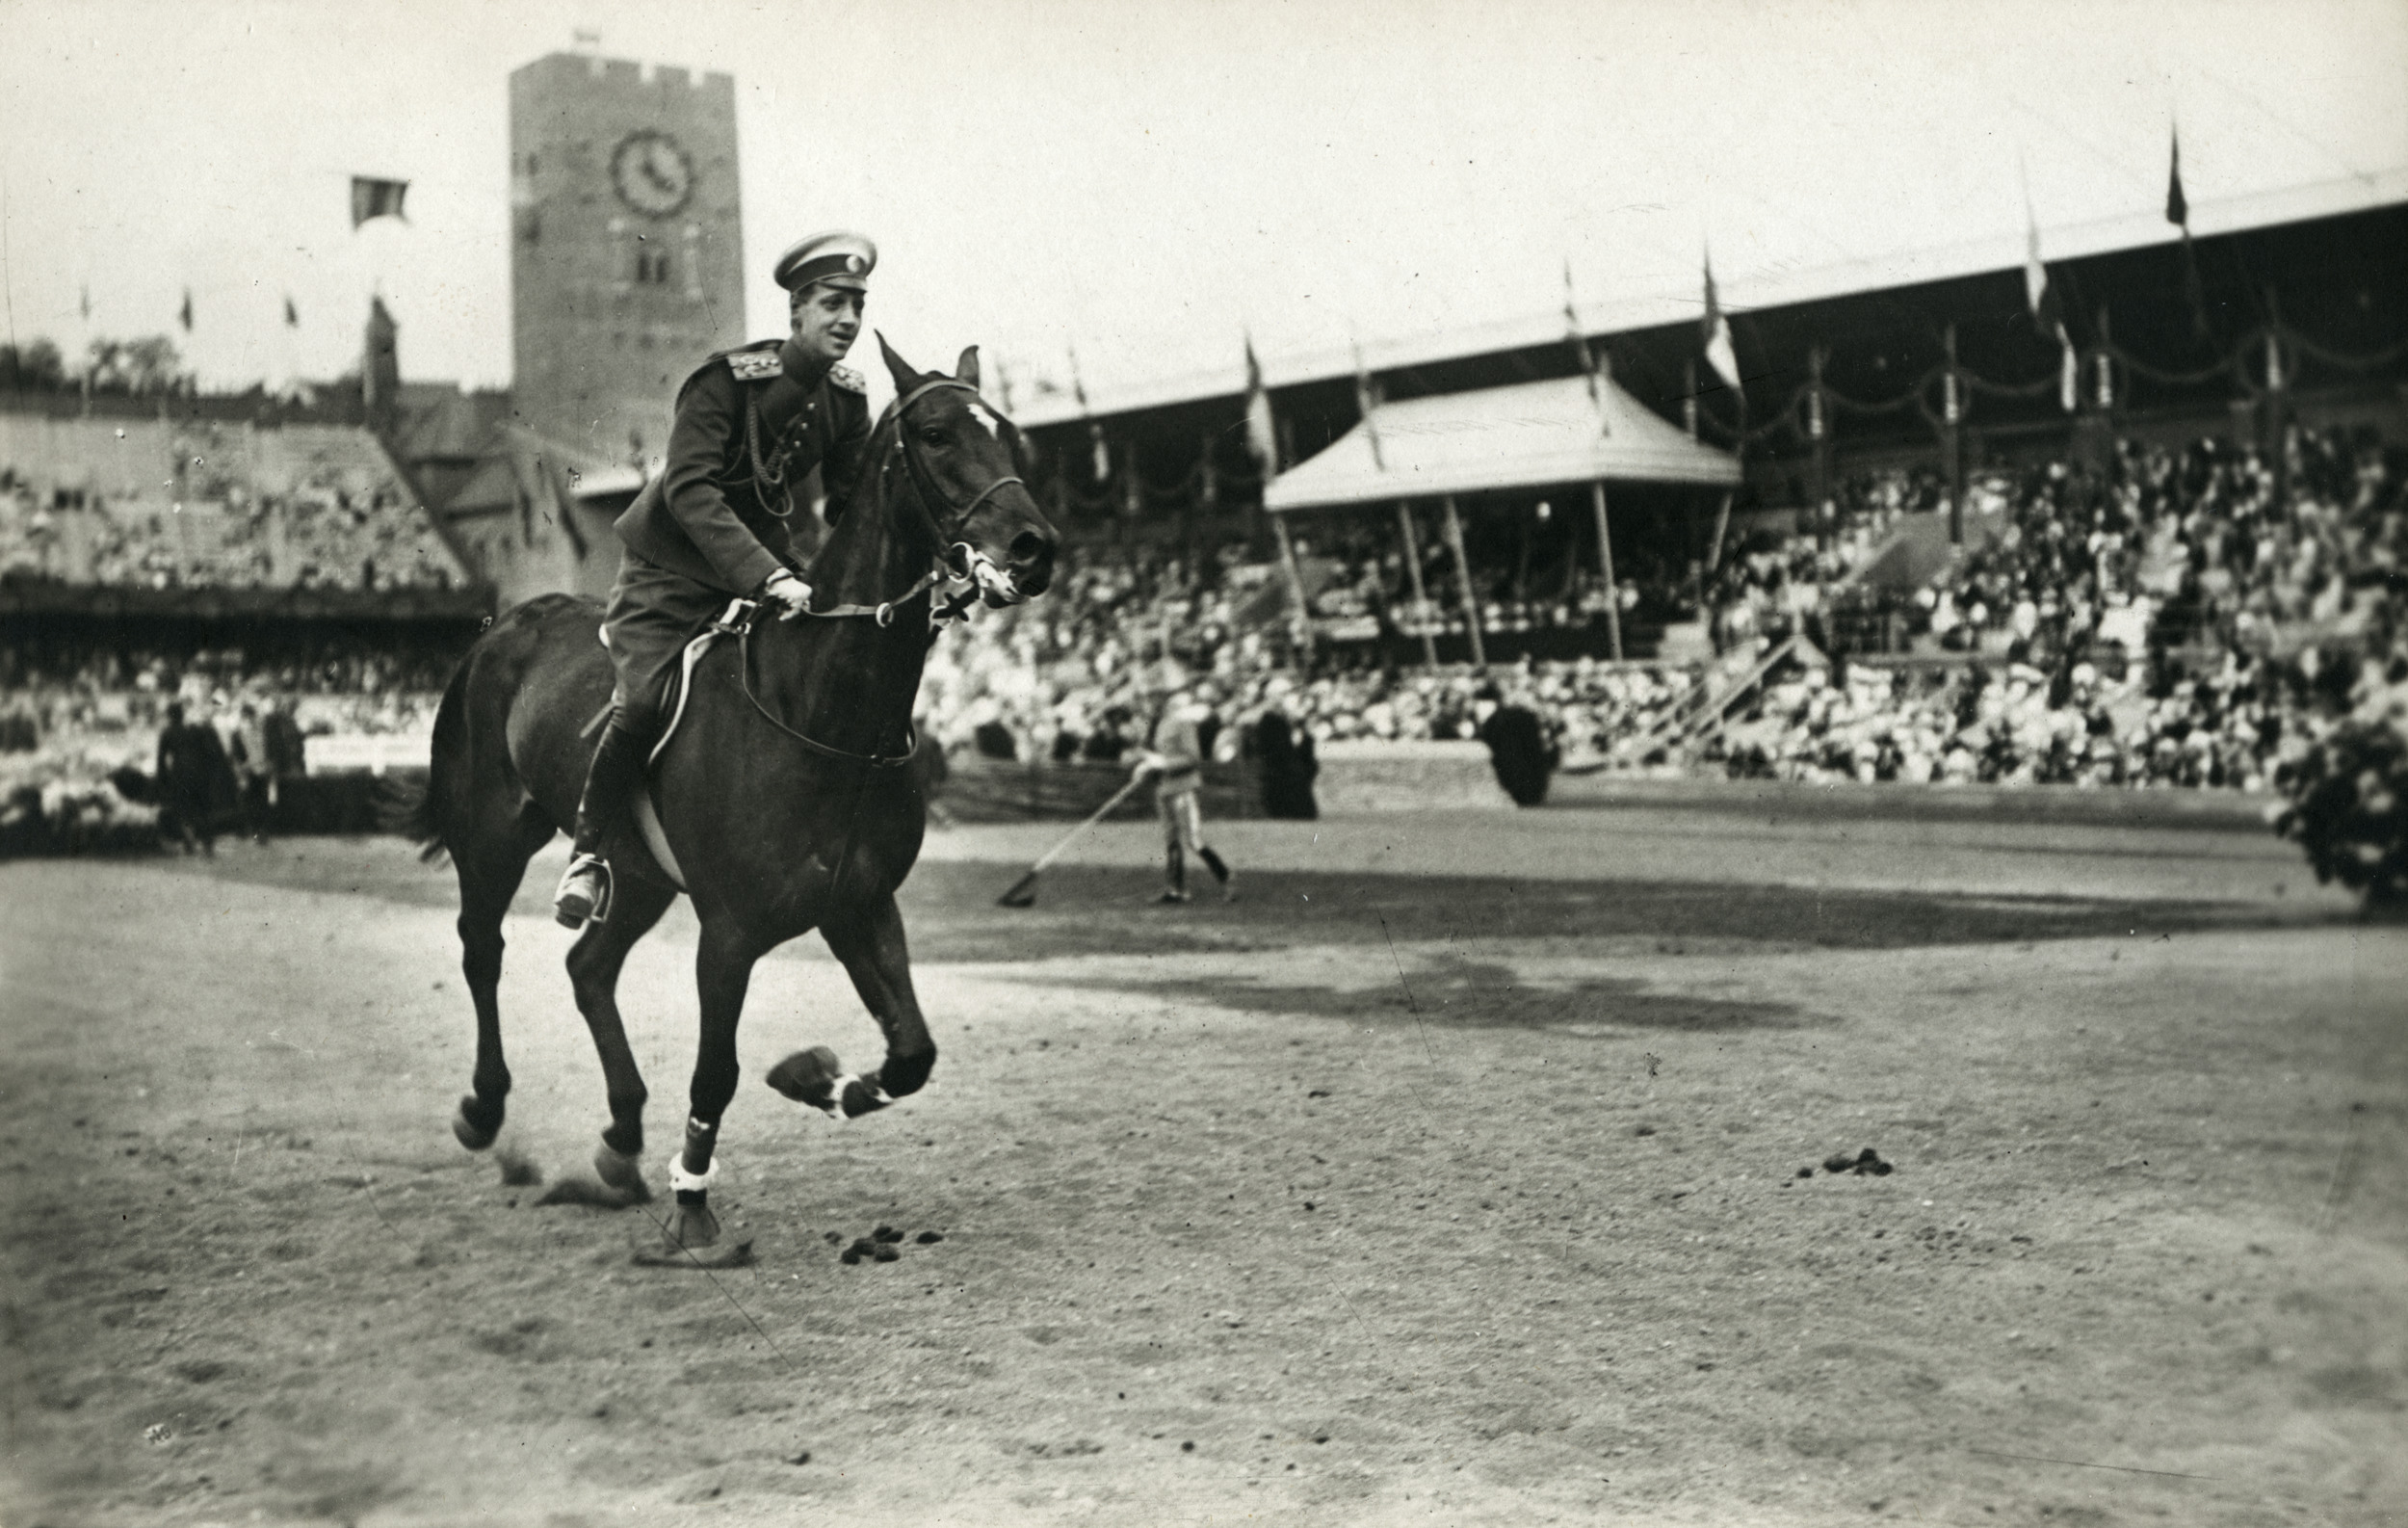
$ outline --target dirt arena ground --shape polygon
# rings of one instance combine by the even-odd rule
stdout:
[[[1800,813],[1733,799],[1218,828],[1242,900],[1158,909],[1143,825],[1107,830],[1021,913],[992,904],[1058,825],[938,832],[905,895],[921,984],[945,1057],[926,1093],[842,1128],[757,1085],[777,1056],[813,1041],[871,1062],[877,1034],[816,940],[765,962],[753,987],[720,1209],[756,1239],[753,1266],[709,1276],[636,1265],[656,1233],[643,1212],[549,1206],[448,1134],[473,1052],[447,872],[387,839],[226,846],[217,859],[0,865],[6,1461],[0,1524],[44,1524],[1316,1523],[2324,1524],[2408,1519],[2408,931],[2364,926],[2262,830]],[[567,937],[541,914],[558,857],[539,860],[513,922],[504,1010],[516,1085],[509,1143],[553,1176],[580,1170],[605,1119],[598,1067],[559,969]],[[693,1045],[692,920],[682,909],[636,955],[623,988],[660,1145],[675,1138]],[[834,1246],[886,1224],[906,1232],[899,1261],[842,1266]],[[1872,1146],[1889,1175],[1800,1171]]]

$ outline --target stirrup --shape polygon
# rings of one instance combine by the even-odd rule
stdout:
[[[581,853],[574,855],[555,893],[555,918],[562,926],[574,930],[589,922],[597,924],[606,922],[613,897],[613,876],[607,862],[598,856]]]

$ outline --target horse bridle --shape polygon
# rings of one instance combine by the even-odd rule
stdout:
[[[1027,487],[1019,475],[999,476],[965,504],[956,504],[936,480],[915,447],[908,429],[907,409],[922,398],[942,389],[968,392],[1005,425],[1016,431],[1016,427],[989,406],[972,383],[940,376],[925,382],[896,399],[881,415],[877,430],[895,425],[895,443],[879,472],[890,472],[898,455],[904,462],[915,492],[909,497],[921,529],[934,548],[930,569],[902,593],[874,605],[842,605],[806,612],[821,619],[872,617],[882,626],[891,624],[895,610],[949,578],[969,586],[944,602],[931,602],[930,629],[959,616],[983,593],[990,590],[1013,592],[1010,576],[959,537],[970,518],[986,500],[1008,486]],[[952,520],[951,530],[941,527],[929,507],[930,500],[944,506]]]
[[[981,505],[1006,486],[1027,486],[1017,474],[998,477],[965,504],[956,506],[915,451],[907,427],[908,407],[930,393],[950,389],[969,392],[992,412],[974,384],[939,376],[898,397],[881,416],[877,430],[892,421],[896,428],[894,453],[903,458],[914,483],[911,502],[934,549],[931,568],[901,594],[874,605],[847,604],[803,612],[817,619],[872,618],[880,627],[890,626],[896,610],[950,577],[969,586],[945,602],[931,601],[930,635],[947,619],[957,618],[995,578],[1009,590],[1009,578],[965,540],[948,541],[949,537],[957,537]],[[760,702],[750,684],[749,635],[758,601],[738,601],[747,607],[739,618],[732,611],[714,627],[739,636],[739,682],[748,701],[772,726],[823,756],[877,767],[892,767],[907,762],[917,751],[916,729],[907,729],[906,748],[899,754],[856,753],[817,741],[779,719]],[[952,520],[952,531],[941,528],[928,506],[930,498],[946,506]],[[962,555],[957,568],[948,554],[956,550]],[[996,418],[1009,427],[1010,422],[998,412]],[[881,471],[891,470],[892,455]]]

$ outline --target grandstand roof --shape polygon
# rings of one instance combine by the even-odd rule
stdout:
[[[1741,479],[1736,457],[1691,439],[1607,381],[1593,399],[1586,378],[1575,377],[1386,404],[1321,452],[1274,480],[1265,488],[1265,508],[1286,512],[1519,487],[1610,480],[1731,487]]]
[[[1720,303],[1735,314],[1999,271],[2020,271],[2025,255],[2026,233],[2017,231],[1807,270],[1717,273]],[[2391,170],[2248,197],[2190,203],[2190,230],[2201,239],[2408,202],[2408,168]],[[1243,354],[1233,335],[1229,365],[1114,387],[1088,387],[1088,401],[1054,392],[1018,404],[1015,420],[1028,429],[1148,410],[1201,399],[1243,394],[1246,383]],[[1391,341],[1364,341],[1359,361],[1376,374],[1476,355],[1557,344],[1566,337],[1565,315],[1559,310]],[[2042,252],[2049,263],[2173,243],[2180,235],[2155,207],[2124,217],[2077,224],[2042,225]],[[1576,315],[1586,335],[1618,334],[1699,318],[1701,292],[1689,288],[1583,304]],[[1265,382],[1275,389],[1351,376],[1358,363],[1353,351],[1331,348],[1306,353],[1265,353],[1261,358]]]

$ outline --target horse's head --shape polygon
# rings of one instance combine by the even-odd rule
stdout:
[[[898,393],[888,420],[895,432],[888,463],[908,476],[908,486],[927,513],[922,531],[935,540],[934,554],[958,577],[976,579],[982,599],[992,608],[1012,604],[1045,592],[1052,578],[1058,537],[1018,473],[1024,448],[1016,426],[981,397],[977,347],[962,352],[955,375],[918,372],[894,352],[880,334],[878,342]]]

